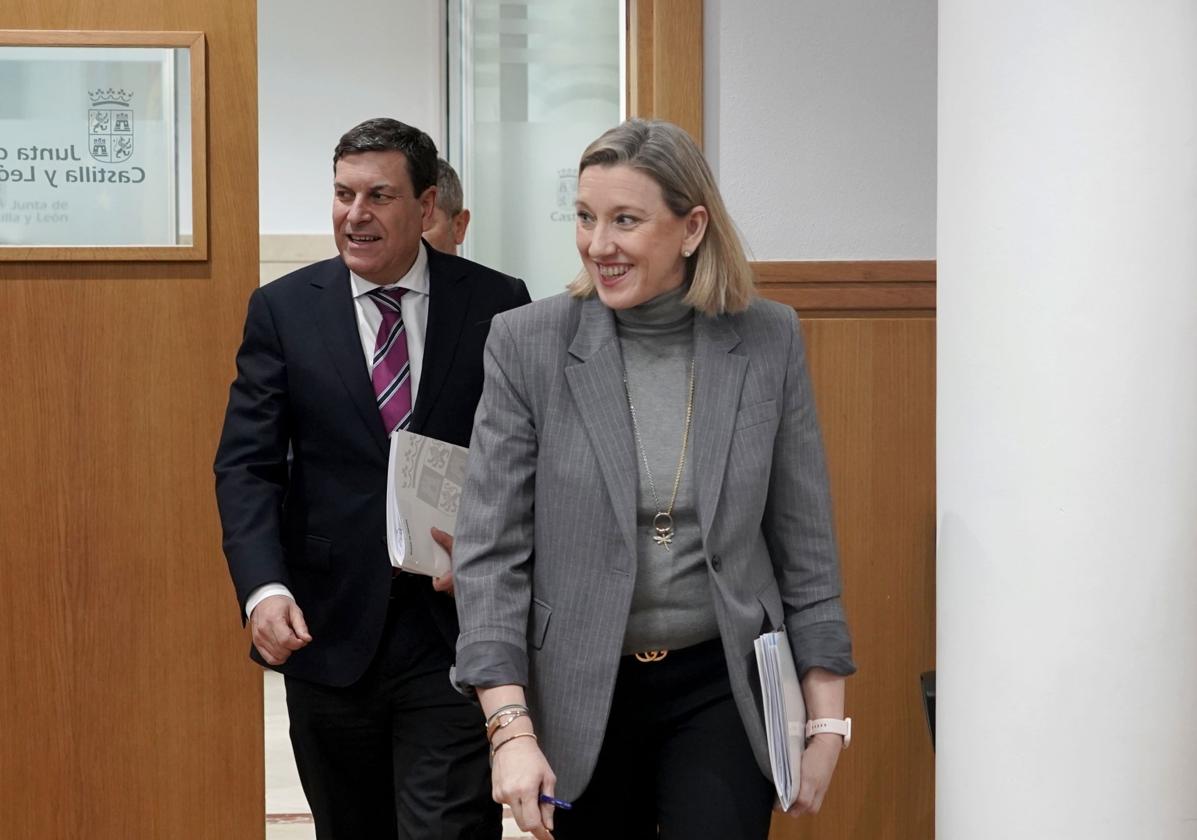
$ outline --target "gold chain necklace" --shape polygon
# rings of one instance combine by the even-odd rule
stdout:
[[[672,515],[685,465],[686,453],[693,411],[694,385],[694,358],[690,364],[687,406],[682,439],[681,452],[668,508],[662,510],[641,436],[626,374],[623,380],[637,444],[644,466],[654,503],[657,510],[652,522],[654,532],[653,541],[669,551],[674,534],[674,524]]]

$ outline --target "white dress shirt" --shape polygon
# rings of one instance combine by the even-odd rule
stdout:
[[[400,300],[401,314],[403,320],[408,351],[413,402],[418,391],[422,369],[422,359],[427,327],[430,283],[427,254],[422,244],[416,258],[408,272],[396,282],[381,287],[385,289],[402,288],[407,290]],[[369,292],[380,287],[350,271],[349,278],[366,370],[370,371],[382,315],[374,301],[367,296]],[[268,583],[254,590],[247,599],[245,613],[248,620],[257,604],[266,598],[275,595],[294,596],[283,583]]]

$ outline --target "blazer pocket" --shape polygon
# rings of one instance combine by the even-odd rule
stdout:
[[[528,624],[528,642],[533,648],[538,650],[542,648],[552,611],[551,606],[536,598],[532,598]]]
[[[309,535],[305,535],[301,543],[288,553],[288,565],[313,571],[322,572],[328,571],[332,542],[326,538]]]
[[[737,433],[745,429],[767,422],[776,418],[778,414],[775,400],[767,400],[744,407],[737,413],[735,429]]]

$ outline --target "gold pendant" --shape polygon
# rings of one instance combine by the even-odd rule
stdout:
[[[664,512],[659,512],[654,516],[653,523],[653,527],[656,533],[653,537],[654,542],[670,551],[670,545],[672,541],[674,533],[673,521],[670,513]]]
[[[642,663],[653,663],[661,661],[668,655],[669,650],[650,650],[641,652],[634,654],[635,659]]]

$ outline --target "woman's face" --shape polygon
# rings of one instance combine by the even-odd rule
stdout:
[[[683,285],[685,277],[683,250],[693,252],[701,241],[708,220],[705,208],[698,205],[682,217],[676,216],[665,203],[660,187],[651,177],[629,166],[620,164],[611,166],[590,166],[583,171],[579,179],[576,203],[576,243],[583,263],[603,303],[611,309],[628,309]]]

